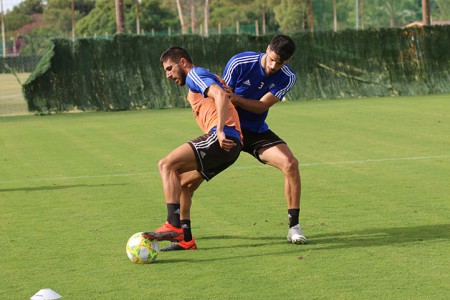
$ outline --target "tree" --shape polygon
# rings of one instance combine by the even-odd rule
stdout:
[[[13,11],[16,10],[23,14],[28,15],[43,13],[43,8],[44,8],[43,4],[44,0],[26,0],[22,2],[17,6],[13,8]]]
[[[303,31],[310,28],[308,24],[308,20],[309,0],[281,0],[280,4],[274,7],[275,17],[276,20],[280,26],[280,30],[285,33],[290,33],[298,31]]]
[[[29,23],[33,22],[32,14],[33,15],[42,13],[44,8],[43,4],[43,0],[25,0],[18,5],[13,7],[12,11],[9,12],[4,15],[4,21],[6,25],[8,32],[6,35],[11,36],[13,32],[25,25]]]
[[[68,34],[72,29],[72,22],[71,1],[63,0],[48,0],[47,4],[44,8],[43,13],[43,18],[46,23],[45,27],[52,32],[58,32],[58,35],[64,34]],[[73,0],[74,4],[74,17],[75,21],[79,20],[91,10],[95,6],[93,0]]]
[[[424,25],[431,25],[431,18],[430,5],[430,1],[428,0],[422,0],[422,21]]]
[[[4,17],[4,21],[6,25],[8,32],[12,32],[15,31],[25,25],[32,22],[33,20],[31,16],[18,12],[14,12],[7,13]]]
[[[91,35],[107,33],[111,34],[115,32],[115,2],[108,0],[98,0],[96,3],[95,8],[84,18],[79,21],[76,25],[76,31],[78,35]]]
[[[196,10],[195,0],[189,0],[190,6],[190,10],[191,28],[191,33],[195,33],[197,27],[197,23]]]
[[[176,0],[178,15],[179,20],[180,22],[181,32],[182,34],[186,34],[187,33],[187,29],[184,21],[183,12],[181,5],[180,0]]]
[[[88,15],[80,20],[76,25],[76,29],[77,35],[83,35],[92,36],[96,34],[112,34],[116,32],[115,15],[115,5],[114,1],[108,0],[97,0],[95,7]],[[155,0],[141,0],[139,7],[140,19],[140,27],[141,31],[148,32],[152,30],[166,30],[168,26],[177,26],[177,21],[176,16],[169,10],[161,6],[161,1]],[[135,0],[124,0],[125,28],[135,28],[136,24],[136,5]]]
[[[271,8],[280,3],[280,0],[258,0],[254,1],[246,0],[222,0],[220,1],[210,1],[210,14],[209,23],[211,27],[216,26],[220,24],[224,27],[234,27],[237,21],[246,24],[254,24],[255,20],[261,20],[260,24],[264,24],[264,20],[267,28],[271,31],[276,31],[278,28],[278,24],[275,19],[273,10]]]
[[[44,12],[44,19],[47,23],[49,27],[62,32],[69,32],[71,29],[71,4],[69,1],[55,0],[48,0],[47,8]],[[80,18],[77,12],[76,14],[76,18]]]
[[[395,27],[401,27],[416,20],[416,13],[419,9],[414,0],[376,0],[372,1],[367,1],[365,12],[366,28]]]
[[[437,7],[436,12],[432,17],[434,21],[440,20],[441,21],[450,21],[450,2],[447,0],[436,0],[434,1]]]
[[[199,24],[212,28],[222,26],[223,33],[233,33],[237,20],[241,24],[254,26],[256,20],[270,32],[280,31],[287,33],[309,30],[333,30],[335,21],[337,29],[356,28],[356,11],[355,0],[328,0],[312,1],[314,6],[313,19],[308,15],[308,5],[312,0],[180,0],[175,1],[151,0],[140,0],[139,9],[139,22],[141,31],[148,32],[153,30],[166,32],[169,26],[176,31],[181,29],[177,6],[178,1],[186,33],[188,26],[193,34],[198,32]],[[8,36],[13,36],[16,30],[36,19],[36,14],[43,14],[43,19],[48,25],[44,28],[50,32],[69,36],[71,29],[71,0],[24,0],[5,15],[5,22]],[[422,0],[372,0],[368,1],[358,0],[364,4],[364,28],[397,27],[422,19]],[[116,30],[115,13],[115,1],[109,0],[73,0],[75,11],[74,15],[77,35],[91,36],[95,35],[114,34]],[[432,20],[450,20],[450,2],[446,0],[429,0],[432,14]],[[135,32],[136,24],[136,0],[122,0],[124,5],[125,27],[129,33]],[[334,2],[336,6],[336,22],[333,14]],[[43,34],[45,30],[39,30],[38,34]],[[203,26],[204,34],[208,33]],[[204,8],[209,5],[209,10]]]
[[[125,31],[125,24],[124,5],[124,0],[117,0],[115,1],[115,5],[116,25],[116,32],[119,33],[124,33]]]
[[[142,0],[140,8],[141,14],[141,27],[148,32],[153,29],[158,31],[163,30],[167,30],[168,27],[177,27],[177,22],[176,15],[170,11],[170,9],[163,7],[161,1],[155,0]],[[130,16],[131,20],[135,18]]]

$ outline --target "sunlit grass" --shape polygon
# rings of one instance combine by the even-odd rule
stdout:
[[[0,239],[2,243],[0,258],[0,299],[28,299],[42,288],[51,288],[67,299],[212,299],[415,299],[422,298],[444,299],[450,292],[449,268],[450,224],[448,219],[450,186],[450,108],[449,95],[432,96],[279,103],[271,109],[268,122],[273,130],[286,140],[300,162],[303,186],[301,224],[311,244],[300,246],[286,243],[287,215],[283,191],[283,177],[278,170],[262,165],[244,152],[232,167],[200,188],[195,195],[192,210],[192,228],[200,250],[174,253],[161,253],[153,265],[133,265],[125,255],[125,242],[134,232],[157,228],[166,219],[161,182],[157,170],[158,160],[182,143],[201,134],[189,109],[180,109],[0,118]]]

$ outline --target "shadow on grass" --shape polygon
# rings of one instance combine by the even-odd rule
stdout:
[[[443,240],[450,240],[450,224],[435,224],[433,225],[426,225],[406,227],[380,228],[376,228],[350,232],[343,232],[320,234],[309,236],[309,244],[305,245],[290,245],[288,250],[284,249],[281,251],[272,251],[273,247],[267,249],[267,251],[262,250],[257,253],[251,252],[247,255],[234,255],[223,257],[201,259],[197,256],[192,258],[170,258],[167,254],[171,252],[164,252],[164,259],[158,260],[157,264],[207,261],[214,261],[238,259],[252,257],[274,256],[291,253],[298,255],[306,251],[318,251],[338,249],[374,247],[393,245],[406,245],[421,242],[427,242]],[[242,240],[242,244],[232,244],[210,247],[202,247],[199,244],[199,251],[223,250],[229,248],[249,248],[273,246],[277,244],[285,243],[288,244],[283,238],[269,236],[251,237],[227,235],[219,235],[199,238],[198,240]],[[255,244],[255,240],[260,241]]]
[[[308,246],[313,246],[318,249],[362,247],[368,247],[389,245],[396,244],[406,244],[416,242],[437,240],[441,239],[450,240],[450,224],[436,224],[432,225],[424,225],[408,227],[377,228],[355,231],[308,235],[309,242]],[[219,235],[215,236],[209,236],[200,238],[203,240],[213,239],[218,240],[239,240],[246,241],[257,240],[261,243],[244,243],[241,245],[233,245],[229,248],[242,247],[256,247],[274,243],[274,241],[285,241],[284,236],[280,237],[262,236],[252,237],[225,235]],[[224,246],[207,248],[209,249],[224,248]]]
[[[376,228],[350,232],[343,232],[322,234],[314,235],[311,239],[317,250],[338,249],[361,247],[373,247],[391,245],[405,245],[420,242],[428,242],[438,240],[450,240],[450,224],[434,224],[432,225],[425,225],[405,227],[380,228]]]
[[[94,185],[88,184],[66,185],[55,185],[49,186],[27,187],[11,188],[7,189],[0,189],[0,193],[7,192],[27,192],[42,191],[61,190],[75,188],[94,187],[113,186],[128,185],[124,183],[119,183],[121,184],[100,184]]]

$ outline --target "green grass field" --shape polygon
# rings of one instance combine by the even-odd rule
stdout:
[[[304,233],[311,240],[309,245],[294,245],[286,242],[287,216],[281,173],[243,153],[235,165],[197,191],[192,208],[192,226],[199,250],[160,254],[153,265],[136,265],[130,262],[125,253],[126,240],[135,232],[154,229],[164,223],[166,212],[157,161],[181,143],[200,134],[189,109],[181,109],[11,117],[0,117],[0,265],[0,299],[28,299],[42,288],[50,288],[67,299],[448,299],[450,295],[450,95],[280,103],[273,107],[268,121],[272,129],[287,141],[300,162],[303,188],[301,221]]]
[[[0,74],[0,116],[30,115],[27,105],[22,93],[21,89],[21,85],[26,81],[29,76],[29,73],[22,73],[14,74],[8,73],[6,74]]]

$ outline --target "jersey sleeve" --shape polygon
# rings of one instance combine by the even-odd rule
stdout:
[[[228,62],[225,67],[222,78],[228,86],[234,88],[236,85],[236,80],[237,76],[233,76],[239,71],[236,70],[237,66],[234,62],[237,56],[233,56]]]
[[[205,97],[207,97],[206,92],[209,87],[214,84],[217,84],[222,87],[220,82],[216,75],[212,73],[205,69],[199,68],[198,67],[191,70],[188,74],[186,80],[186,84],[191,91],[195,93],[201,93]]]
[[[279,100],[282,100],[286,93],[290,91],[294,85],[297,79],[296,75],[295,74],[291,69],[286,66],[284,66],[281,71],[282,71],[284,76],[280,77],[280,81],[276,84],[275,84],[271,87],[270,88],[269,92],[276,96]]]

